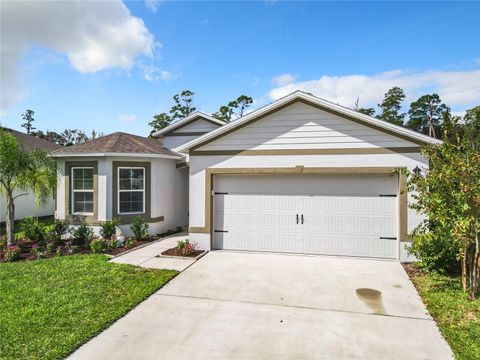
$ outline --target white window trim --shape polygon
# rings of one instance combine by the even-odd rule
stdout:
[[[94,195],[95,187],[93,183],[93,189],[91,190],[75,190],[74,187],[74,170],[77,169],[92,169],[92,171],[94,171],[94,167],[90,166],[79,166],[77,167],[71,167],[71,192],[72,196],[71,207],[71,213],[74,215],[86,215],[90,216],[94,215],[94,212],[76,212],[74,211],[75,205],[75,193],[78,192],[90,193],[90,191],[93,195],[93,206],[95,209],[95,193]]]
[[[117,213],[120,215],[132,215],[145,214],[145,196],[146,188],[145,190],[146,180],[146,168],[144,167],[130,167],[127,166],[123,167],[118,167],[117,170]],[[134,190],[121,190],[120,187],[120,170],[122,169],[142,169],[143,171],[143,189],[141,190],[136,189]],[[120,193],[122,192],[142,192],[143,194],[143,211],[141,212],[121,212],[120,209]]]

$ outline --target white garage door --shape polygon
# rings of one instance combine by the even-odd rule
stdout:
[[[214,249],[227,249],[320,254],[393,258],[397,258],[397,203],[398,175],[373,174],[369,175],[215,175],[214,180]]]

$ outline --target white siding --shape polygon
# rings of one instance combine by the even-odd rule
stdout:
[[[198,150],[238,150],[303,149],[360,148],[389,147],[412,147],[418,145],[383,132],[302,103],[295,103],[251,124],[237,130],[199,148]]]
[[[163,146],[169,149],[173,149],[190,141],[198,137],[199,136],[173,136],[165,135],[163,138]]]
[[[163,145],[167,148],[172,149],[184,144],[194,139],[219,127],[220,125],[207,121],[201,118],[198,118],[189,124],[174,130],[164,135],[163,140]],[[186,134],[188,133],[203,133],[200,135],[180,135],[182,134]],[[169,134],[176,134],[172,135]]]
[[[189,123],[189,124],[179,128],[172,131],[174,133],[196,132],[202,132],[206,133],[219,127],[221,125],[215,124],[213,123],[200,118],[199,118],[195,120]]]

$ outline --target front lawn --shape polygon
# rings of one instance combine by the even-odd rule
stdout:
[[[414,264],[405,266],[405,267],[421,296],[430,314],[436,321],[443,335],[451,347],[457,359],[463,359],[467,360],[480,359],[480,299],[470,300],[468,295],[462,291],[460,279],[440,275],[419,270]]]
[[[108,262],[104,255],[75,255],[66,257],[58,257],[34,261],[0,264],[0,359],[34,358],[41,359],[58,359],[63,358],[131,309],[175,276],[178,272],[170,270],[150,270]]]

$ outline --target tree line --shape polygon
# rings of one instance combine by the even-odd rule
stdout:
[[[359,112],[399,126],[407,128],[435,138],[442,138],[443,132],[443,119],[450,111],[449,107],[442,101],[439,95],[435,93],[423,95],[411,103],[407,113],[401,111],[406,96],[404,90],[399,87],[393,87],[385,93],[383,101],[377,105],[379,109],[378,113],[372,108],[359,108],[358,103],[359,99],[355,104],[354,109]]]
[[[378,105],[378,112],[373,108],[363,108],[359,107],[359,99],[355,102],[354,109],[363,114],[371,116],[390,123],[410,129],[435,138],[442,138],[443,134],[444,120],[445,115],[450,114],[450,109],[441,99],[439,95],[435,93],[422,95],[417,100],[412,102],[407,112],[402,112],[403,104],[406,97],[404,90],[397,86],[390,88],[385,94],[384,98]],[[187,89],[173,96],[173,104],[168,113],[164,112],[155,115],[149,125],[152,129],[150,135],[162,129],[171,124],[188,116],[197,110],[194,104],[194,92]],[[225,105],[222,105],[212,116],[223,121],[228,122],[233,121],[243,116],[245,112],[253,103],[252,97],[245,95],[241,95],[236,99],[231,101]]]
[[[168,113],[162,112],[164,113],[155,114],[149,125],[152,129],[150,135],[166,127],[171,124],[188,116],[197,110],[193,103],[195,93],[192,91],[187,89],[173,96],[173,104]],[[253,103],[253,98],[246,95],[241,95],[236,99],[231,101],[227,104],[220,107],[217,112],[213,113],[212,116],[227,123],[243,116],[245,112]]]
[[[69,146],[85,142],[103,136],[103,133],[96,132],[94,129],[91,132],[89,136],[85,131],[78,129],[66,129],[60,133],[53,131],[46,130],[48,131],[37,130],[34,126],[34,116],[35,112],[28,108],[22,116],[24,123],[21,124],[21,127],[25,128],[27,134],[41,138],[57,144],[63,146]]]
[[[402,88],[394,86],[385,93],[384,98],[378,105],[377,112],[373,107],[365,108],[359,107],[359,98],[354,105],[354,110],[390,123],[407,128],[432,137],[441,139],[443,135],[444,119],[450,113],[450,109],[441,99],[439,95],[435,93],[422,95],[417,100],[412,102],[407,112],[402,112],[406,95]],[[89,134],[79,129],[66,129],[62,132],[36,130],[33,124],[34,120],[34,111],[28,109],[22,116],[24,122],[20,125],[26,129],[27,134],[33,135],[50,141],[63,146],[69,146],[97,138],[104,135],[94,130]],[[149,124],[151,128],[150,136],[154,133],[188,116],[197,110],[194,104],[194,98],[195,92],[186,89],[172,97],[173,103],[169,111],[155,114]],[[212,116],[227,123],[243,116],[253,103],[253,98],[246,95],[240,95],[239,97],[220,107]]]

